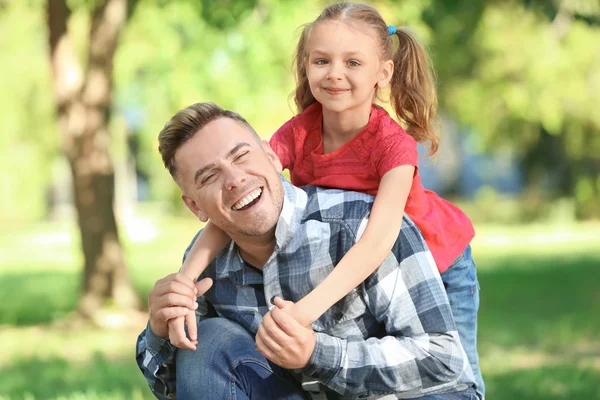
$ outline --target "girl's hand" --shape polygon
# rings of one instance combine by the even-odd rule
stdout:
[[[276,296],[273,299],[273,304],[279,309],[296,320],[300,325],[307,327],[313,322],[307,314],[303,312],[302,307],[299,307],[298,305],[291,301],[284,300]]]
[[[184,349],[196,350],[197,340],[197,327],[196,323],[195,312],[192,310],[183,317],[178,317],[168,321],[169,340],[173,346]],[[185,322],[187,322],[188,330],[190,338],[186,337],[185,326]]]

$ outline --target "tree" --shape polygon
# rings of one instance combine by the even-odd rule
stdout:
[[[83,290],[78,309],[84,317],[92,317],[109,301],[124,309],[139,308],[139,301],[129,279],[119,238],[113,206],[115,193],[113,164],[109,152],[110,135],[108,130],[113,86],[113,58],[119,42],[120,34],[134,6],[126,0],[98,0],[94,5],[90,16],[91,24],[87,46],[87,58],[84,69],[78,59],[68,29],[71,10],[65,0],[47,0],[47,6],[50,52],[57,115],[62,138],[62,149],[69,162],[73,179],[73,190],[84,259]]]

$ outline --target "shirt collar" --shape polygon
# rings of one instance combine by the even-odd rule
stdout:
[[[276,252],[285,247],[294,236],[300,226],[308,201],[308,197],[305,191],[293,185],[281,175],[282,184],[284,191],[284,199],[282,208],[275,232],[276,242]]]
[[[300,227],[308,199],[306,192],[296,187],[280,175],[284,192],[284,196],[282,208],[275,230],[275,237],[276,241],[275,254],[286,246],[291,240]],[[215,261],[216,267],[216,275],[217,279],[230,278],[237,284],[243,285],[263,283],[261,274],[257,271],[245,264],[239,252],[238,246],[232,241],[227,249],[218,256]]]

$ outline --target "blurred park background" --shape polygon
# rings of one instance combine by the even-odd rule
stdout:
[[[134,361],[135,338],[145,326],[146,296],[156,280],[178,269],[181,255],[200,223],[182,207],[178,190],[162,166],[157,150],[157,133],[175,111],[197,101],[212,101],[243,114],[265,139],[294,114],[290,93],[295,89],[291,66],[300,24],[313,20],[328,2],[288,0],[0,0],[0,167],[3,171],[0,216],[0,399],[153,399]],[[461,205],[474,221],[477,233],[473,246],[481,286],[480,353],[489,399],[600,399],[600,95],[600,0],[382,0],[373,2],[389,24],[411,27],[429,48],[438,77],[442,143],[438,160],[422,159],[421,168],[425,185]]]

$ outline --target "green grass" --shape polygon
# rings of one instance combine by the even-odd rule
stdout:
[[[600,399],[600,252],[600,223],[563,226],[537,225],[515,227],[481,226],[473,246],[481,287],[479,342],[481,362],[488,389],[488,398],[493,400],[526,399]],[[77,235],[69,222],[59,222],[17,227],[0,234],[0,372],[0,399],[153,399],[134,361],[135,338],[146,322],[138,321],[135,328],[107,330],[61,322],[74,308],[78,297],[80,278]],[[178,269],[182,253],[199,225],[191,218],[153,218],[129,218],[122,226],[128,264],[133,281],[143,301],[156,279]]]

